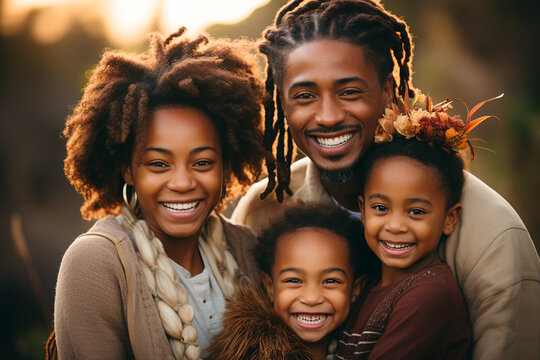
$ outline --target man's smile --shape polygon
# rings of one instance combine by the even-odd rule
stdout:
[[[333,137],[313,136],[313,137],[319,145],[326,147],[336,147],[344,144],[350,140],[353,136],[355,132],[351,132],[338,136]]]

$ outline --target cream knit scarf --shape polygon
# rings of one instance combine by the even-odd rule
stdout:
[[[137,252],[140,268],[149,286],[174,355],[176,359],[198,360],[200,356],[200,349],[196,342],[197,338],[197,331],[191,324],[194,317],[193,308],[189,305],[187,293],[177,274],[174,270],[160,240],[153,233],[144,220],[138,219],[127,206],[123,206],[120,214],[122,226],[132,233],[137,247]],[[212,271],[226,299],[234,295],[241,283],[247,279],[241,272],[234,258],[228,249],[223,230],[223,226],[218,216],[213,211],[203,226],[199,240],[199,245],[206,255]]]

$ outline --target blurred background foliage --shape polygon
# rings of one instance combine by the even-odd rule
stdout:
[[[0,117],[2,124],[0,135],[0,274],[1,314],[0,337],[0,359],[43,359],[43,344],[51,328],[55,281],[62,254],[75,237],[92,225],[80,219],[81,198],[70,186],[63,175],[64,141],[60,136],[66,115],[80,97],[90,71],[105,47],[124,48],[139,51],[147,47],[145,32],[164,28],[156,15],[146,22],[146,30],[124,43],[105,32],[106,25],[96,17],[81,21],[80,12],[89,8],[68,6],[68,1],[51,1],[49,6],[29,8],[19,19],[18,26],[6,27],[18,19],[6,15],[10,0],[0,0],[1,9],[0,58]],[[385,7],[406,20],[411,27],[415,43],[414,84],[437,101],[447,98],[461,98],[471,107],[481,100],[505,93],[504,98],[484,106],[479,114],[495,114],[502,120],[489,120],[476,130],[476,135],[486,140],[495,153],[479,150],[470,170],[506,198],[522,217],[538,249],[540,232],[539,196],[540,192],[540,82],[537,15],[540,8],[538,1],[482,0],[385,0]],[[232,24],[212,24],[205,30],[214,36],[258,38],[285,1],[267,0],[240,21]],[[26,239],[29,257],[22,258],[15,245],[13,236]],[[240,1],[227,1],[230,8],[243,6]],[[465,108],[457,105],[454,112],[464,114]],[[210,16],[197,10],[198,17]],[[84,0],[86,6],[92,6],[92,0]],[[188,0],[171,0],[182,4]]]

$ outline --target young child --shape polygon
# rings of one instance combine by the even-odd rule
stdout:
[[[263,232],[255,249],[256,259],[261,271],[265,291],[246,290],[237,298],[228,304],[224,317],[224,330],[216,339],[211,348],[210,359],[319,359],[332,358],[336,343],[337,331],[348,315],[351,303],[359,295],[367,270],[374,267],[360,254],[369,254],[369,250],[361,241],[362,226],[360,222],[352,219],[345,211],[335,208],[326,208],[315,205],[299,205],[288,208]]]
[[[444,112],[446,107],[442,105],[433,109],[408,108],[403,102],[401,111],[396,106],[388,110],[381,121],[374,144],[363,159],[362,168],[363,188],[358,199],[365,231],[366,244],[381,261],[380,274],[368,287],[341,337],[338,348],[338,359],[467,359],[471,340],[471,329],[464,300],[450,269],[438,256],[439,242],[454,231],[461,213],[460,199],[464,181],[463,162],[457,150],[470,146],[467,137],[473,122],[468,125]]]
[[[248,251],[257,240],[249,229],[231,224],[213,210],[227,197],[230,185],[248,185],[259,174],[264,153],[261,144],[261,119],[262,83],[256,72],[256,59],[242,43],[184,36],[183,28],[168,37],[154,34],[149,49],[140,55],[119,51],[106,51],[94,70],[81,100],[66,121],[67,155],[64,163],[66,176],[85,201],[80,210],[86,219],[99,218],[88,232],[78,237],[65,253],[60,267],[56,289],[54,326],[59,357],[67,359],[97,358],[104,359],[198,359],[206,356],[206,348],[214,334],[219,333],[226,299],[232,296],[247,275],[258,282],[257,266]]]

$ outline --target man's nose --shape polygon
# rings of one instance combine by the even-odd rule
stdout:
[[[323,96],[320,102],[317,112],[315,116],[315,121],[321,126],[327,128],[331,128],[335,126],[344,121],[345,117],[345,112],[341,105],[339,101],[332,96],[328,95],[329,96]]]

